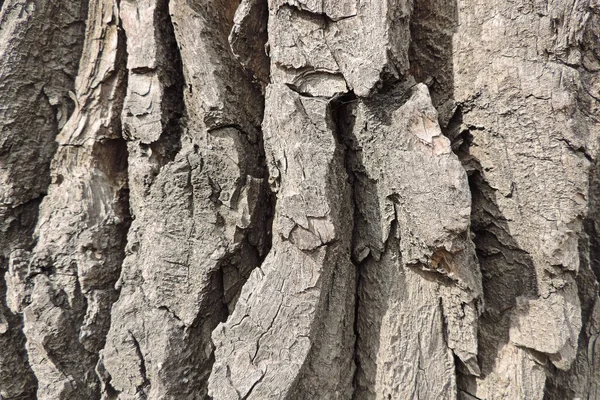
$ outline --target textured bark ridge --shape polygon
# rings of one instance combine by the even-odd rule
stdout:
[[[458,399],[600,399],[600,167],[600,4],[595,0],[478,1],[471,0],[0,0],[0,399],[82,400],[201,399]]]
[[[20,303],[27,295],[24,290],[33,288],[35,278],[41,271],[35,267],[29,267],[30,253],[36,241],[32,238],[42,197],[47,193],[51,173],[50,162],[57,147],[56,143],[58,133],[75,107],[69,95],[75,90],[75,78],[84,41],[86,2],[81,0],[62,2],[38,2],[15,0],[0,1],[0,241],[0,265],[2,276],[0,282],[0,398],[29,398],[35,395],[37,387],[36,377],[32,373],[34,346],[30,339],[25,350],[24,311]],[[64,356],[70,335],[56,342]],[[41,302],[51,309],[54,301],[62,301],[52,294]],[[77,329],[73,323],[65,329]],[[66,218],[63,227],[72,223]],[[52,381],[59,385],[60,376]],[[40,387],[40,393],[46,390]]]

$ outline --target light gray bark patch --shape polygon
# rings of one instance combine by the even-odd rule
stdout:
[[[352,390],[351,384],[353,372],[352,349],[354,345],[353,327],[355,272],[349,258],[352,214],[349,188],[343,162],[344,150],[336,140],[327,100],[300,96],[282,84],[272,84],[267,89],[265,120],[263,124],[265,147],[271,177],[277,177],[277,204],[273,232],[273,247],[261,267],[253,272],[242,290],[234,312],[225,323],[219,325],[213,334],[215,345],[215,362],[209,383],[209,393],[214,398],[246,398],[250,399],[283,398],[314,398],[320,396],[331,398],[349,398]],[[284,111],[276,114],[275,109]]]

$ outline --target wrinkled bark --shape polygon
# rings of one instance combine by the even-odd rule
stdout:
[[[541,0],[534,3],[467,0],[101,0],[38,1],[0,0],[0,382],[0,399],[462,399],[600,399],[600,171],[597,164],[600,134],[600,6],[596,0]]]

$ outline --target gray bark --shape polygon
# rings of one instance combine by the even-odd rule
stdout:
[[[80,400],[203,399],[600,399],[600,58],[600,5],[597,0],[476,1],[472,0],[0,0],[0,399]]]

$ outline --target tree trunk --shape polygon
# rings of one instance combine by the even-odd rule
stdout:
[[[600,3],[596,0],[479,1],[457,0],[0,0],[0,399],[60,400],[222,399],[459,399],[600,399]]]

